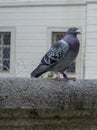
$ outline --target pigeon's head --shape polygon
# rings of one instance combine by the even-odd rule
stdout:
[[[67,34],[72,34],[76,36],[77,34],[81,34],[79,29],[76,27],[72,27],[67,30]]]

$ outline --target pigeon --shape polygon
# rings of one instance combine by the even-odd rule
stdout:
[[[80,30],[76,27],[72,27],[68,29],[64,37],[60,40],[54,43],[49,50],[43,57],[41,60],[40,64],[36,67],[36,68],[31,74],[31,78],[37,78],[44,73],[48,71],[52,71],[56,73],[58,72],[62,74],[63,74],[64,79],[65,78],[67,78],[67,75],[63,72],[68,69],[69,66],[73,63],[76,58],[78,54],[80,45],[79,41],[77,37],[77,34],[80,34]]]

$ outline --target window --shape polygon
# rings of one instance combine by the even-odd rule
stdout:
[[[16,28],[14,27],[9,27],[5,26],[7,27],[1,27],[0,25],[0,77],[3,77],[8,76],[6,77],[14,76],[15,74],[15,47],[16,43],[15,45],[16,41]]]
[[[53,43],[57,41],[62,39],[65,34],[65,32],[52,32],[52,43]],[[74,61],[67,70],[67,72],[71,74],[75,74],[75,70],[76,62]]]
[[[11,37],[11,33],[9,32],[0,32],[0,72],[5,71],[9,71],[10,67],[10,49]]]

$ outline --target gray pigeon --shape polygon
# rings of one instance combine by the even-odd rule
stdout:
[[[38,77],[44,73],[48,71],[51,71],[58,72],[62,73],[64,78],[67,78],[67,76],[64,72],[71,64],[76,58],[78,54],[79,50],[80,43],[79,42],[78,37],[77,39],[77,34],[81,34],[80,33],[79,29],[75,27],[72,27],[68,29],[65,36],[64,35],[63,39],[58,41],[54,44],[52,46],[49,51],[45,54],[37,68],[31,73],[31,77],[37,78]]]

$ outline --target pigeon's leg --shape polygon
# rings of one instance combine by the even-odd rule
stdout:
[[[68,77],[64,72],[63,75],[64,79],[62,80],[71,80],[76,81],[76,78],[74,77]]]
[[[66,74],[62,72],[56,72],[57,77],[56,75],[55,79],[58,80],[68,80],[68,78]]]
[[[63,72],[63,77],[67,79],[69,77],[64,73]]]
[[[67,81],[71,80],[76,81],[76,78],[74,77],[69,77],[63,72],[61,72],[62,75],[63,73],[63,77],[60,77],[60,74],[59,72],[56,73],[57,75],[58,76],[53,79],[61,81],[63,80]]]

